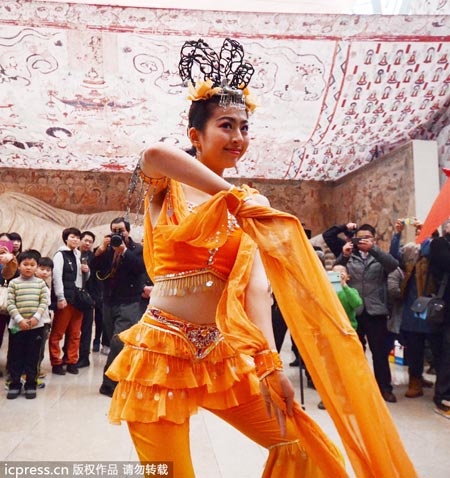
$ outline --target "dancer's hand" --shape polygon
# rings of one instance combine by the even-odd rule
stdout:
[[[281,434],[284,438],[286,434],[286,414],[289,416],[293,416],[293,411],[294,397],[295,393],[292,384],[283,371],[275,371],[260,382],[260,388],[262,396],[266,406],[266,410],[269,417],[272,417],[272,411],[279,425]],[[277,393],[278,400],[282,400],[284,403],[282,407],[278,406],[275,399],[271,394]]]

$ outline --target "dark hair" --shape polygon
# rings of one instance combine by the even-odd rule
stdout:
[[[215,108],[219,103],[220,99],[220,95],[213,95],[209,100],[193,101],[190,107],[188,115],[188,128],[193,127],[200,131],[204,131],[207,122],[212,115]]]
[[[38,261],[38,266],[45,267],[49,267],[52,271],[54,267],[54,265],[53,260],[49,257],[40,257]]]
[[[343,267],[348,274],[348,270],[346,266],[346,265],[339,263],[336,261],[334,261],[331,268],[333,269],[336,266]]]
[[[372,225],[368,224],[363,224],[358,228],[357,232],[362,231],[368,231],[375,237],[376,232],[374,227]]]
[[[81,231],[77,228],[73,227],[69,227],[69,228],[64,229],[62,233],[62,238],[65,244],[67,243],[68,236],[72,234],[78,237],[82,236],[81,235]]]
[[[96,237],[95,234],[90,231],[83,231],[81,234],[80,239],[82,239],[86,236],[91,236],[94,242],[95,242]]]
[[[20,245],[18,252],[18,254],[22,252],[22,245],[23,247],[22,241],[23,243],[22,238],[20,234],[16,232],[12,232],[10,233],[6,233],[6,236],[12,241],[20,241],[21,244]]]
[[[18,264],[19,264],[23,261],[29,259],[34,259],[38,264],[40,257],[41,259],[41,255],[38,250],[33,249],[29,249],[25,251],[20,253],[17,258]]]
[[[112,227],[114,224],[118,224],[123,222],[125,226],[127,232],[130,232],[130,228],[131,229],[129,221],[124,218],[125,217],[118,217],[114,219],[113,219],[110,224],[110,228],[112,231]]]

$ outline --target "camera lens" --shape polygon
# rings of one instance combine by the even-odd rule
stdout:
[[[122,235],[117,233],[113,233],[111,236],[111,240],[110,243],[112,247],[118,247],[122,244],[123,240]]]

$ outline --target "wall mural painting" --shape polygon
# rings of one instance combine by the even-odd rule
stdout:
[[[185,40],[201,36],[217,49],[225,36],[240,38],[245,47],[247,59],[255,66],[256,73],[251,86],[261,105],[252,119],[251,133],[256,139],[246,156],[230,175],[238,177],[276,179],[333,180],[341,177],[411,139],[437,139],[441,130],[449,124],[450,88],[450,20],[448,16],[420,16],[409,22],[403,17],[314,16],[277,14],[191,11],[126,8],[4,0],[0,6],[0,167],[91,171],[128,172],[132,170],[140,152],[150,143],[161,140],[183,147],[187,146],[186,130],[187,100],[177,72],[178,51]],[[99,192],[74,184],[67,191],[63,184],[58,194],[64,203],[85,194],[92,203]],[[441,165],[448,165],[450,143],[440,138]]]

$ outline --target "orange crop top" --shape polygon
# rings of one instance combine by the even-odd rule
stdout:
[[[165,222],[164,217],[167,213],[167,203],[162,208],[159,220],[153,232],[154,287],[152,291],[152,296],[181,296],[191,293],[200,292],[218,287],[223,287],[234,265],[241,240],[242,232],[234,216],[228,213],[227,238],[221,247],[211,249],[204,247],[196,247],[186,243],[167,239],[159,225]],[[194,214],[196,206],[190,203],[186,202],[189,213]],[[170,201],[167,197],[165,202]]]

